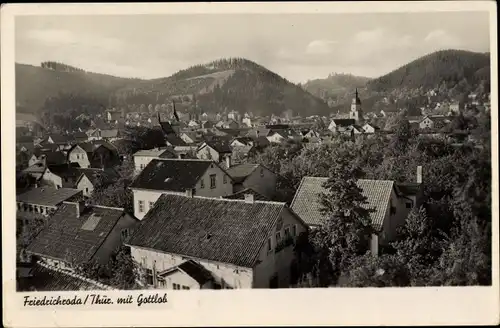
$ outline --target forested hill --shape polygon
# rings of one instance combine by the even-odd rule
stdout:
[[[81,95],[90,96],[98,99],[105,104],[108,102],[109,95],[134,80],[102,74],[87,72],[80,69],[59,63],[51,62],[44,62],[40,67],[29,65],[16,63],[16,101],[22,109],[30,113],[37,113],[43,106],[47,98],[54,97],[61,95]]]
[[[425,56],[411,62],[381,77],[372,80],[367,83],[367,87],[371,90],[380,92],[389,91],[400,88],[415,89],[422,88],[427,89],[436,87],[444,83],[449,87],[452,87],[465,79],[469,84],[484,81],[489,81],[490,53],[481,53],[459,50],[442,50]]]
[[[143,81],[131,84],[117,92],[117,103],[137,104],[146,103],[162,103],[173,97],[188,98],[192,101],[195,96],[197,109],[201,111],[214,112],[236,110],[243,112],[252,112],[257,115],[281,114],[286,111],[301,115],[326,114],[329,110],[325,102],[271,71],[249,60],[241,58],[232,58],[214,61],[204,65],[197,65],[178,72],[169,77],[165,78]]]
[[[351,74],[343,74],[335,73],[330,75],[324,79],[316,79],[307,81],[303,86],[303,88],[312,94],[321,98],[325,99],[332,96],[339,95],[346,93],[352,93],[355,88],[360,88],[365,86],[370,79],[366,77],[355,76]]]

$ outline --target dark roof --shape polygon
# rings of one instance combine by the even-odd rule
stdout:
[[[213,280],[213,277],[210,271],[209,271],[201,265],[196,262],[192,260],[188,260],[173,268],[169,269],[164,272],[160,272],[159,275],[163,276],[167,274],[176,270],[180,270],[187,274],[199,283],[199,285],[203,285],[207,282]]]
[[[75,203],[63,203],[60,207],[49,220],[49,225],[38,234],[32,243],[28,246],[27,251],[33,253],[52,258],[59,259],[77,264],[89,262],[95,254],[124,213],[123,209],[92,206],[85,207],[80,217],[76,217],[77,207]]]
[[[79,180],[83,176],[87,177],[94,187],[98,185],[102,187],[109,185],[113,183],[118,179],[118,175],[113,173],[110,171],[104,171],[100,169],[85,168],[81,168],[77,170],[80,174]]]
[[[233,194],[226,196],[222,198],[229,199],[235,199],[244,200],[246,194],[250,194],[254,196],[254,200],[269,201],[270,199],[254,190],[250,188],[246,188],[244,189],[239,191]]]
[[[253,145],[254,141],[254,139],[250,137],[246,136],[242,137],[238,137],[233,139],[234,142],[236,140],[246,145]],[[267,138],[266,139],[267,141]]]
[[[333,119],[333,120],[337,126],[349,126],[355,124],[355,120],[353,119]]]
[[[225,138],[214,138],[210,139],[205,139],[205,143],[210,147],[217,151],[219,153],[232,153],[232,150],[230,146],[230,142],[229,139]]]
[[[135,179],[129,188],[176,191],[182,192],[188,189],[193,189],[198,181],[210,166],[216,164],[211,161],[203,160],[160,159],[154,159],[147,165]]]
[[[166,135],[173,134],[175,134],[175,132],[170,123],[171,122],[163,121],[165,122],[160,121],[159,123],[163,131]]]
[[[180,137],[175,134],[171,134],[167,135],[166,139],[171,145],[175,147],[176,146],[185,146],[187,145],[185,141],[180,138]]]
[[[62,164],[48,165],[48,169],[53,173],[61,177],[77,177],[79,174],[78,168],[80,167],[78,163],[68,163],[66,164]]]
[[[196,258],[227,263],[249,268],[254,267],[259,257],[260,250],[271,234],[278,218],[285,207],[285,203],[257,201],[253,203],[247,203],[243,201],[195,197],[188,197],[170,194],[164,194],[158,199],[153,208],[149,211],[136,229],[131,238],[129,244],[135,246]]]
[[[403,183],[396,183],[396,186],[399,191],[404,195],[416,195],[421,192],[422,188],[422,184],[418,183],[407,182]]]
[[[41,151],[37,157],[40,158],[41,156],[45,156],[45,161],[47,165],[58,164],[62,164],[66,163],[67,159],[63,152],[57,151]]]
[[[52,134],[47,137],[48,140],[49,136],[55,144],[63,144],[71,142],[73,139],[71,136],[58,134]]]
[[[30,291],[34,289],[36,291],[71,291],[94,290],[107,290],[112,288],[106,286],[82,276],[45,265],[39,264],[34,264],[30,271],[31,277],[18,279],[18,291]]]
[[[238,183],[242,182],[256,169],[261,165],[257,164],[254,164],[247,163],[243,164],[240,164],[233,166],[226,170],[226,171],[230,176],[233,180],[234,182]]]
[[[32,189],[25,193],[17,195],[16,200],[19,202],[29,203],[38,205],[51,206],[55,206],[65,201],[70,199],[81,192],[80,190],[69,188],[62,188],[58,189],[50,187],[44,187],[42,188],[36,188]]]
[[[323,177],[304,177],[295,195],[291,205],[292,210],[303,220],[310,225],[321,225],[324,217],[320,212],[319,194],[326,191],[322,185],[329,178]],[[375,212],[370,213],[371,221],[375,228],[380,229],[383,223],[394,185],[394,181],[382,180],[371,180],[359,179],[357,185],[362,189],[362,193],[367,199],[367,208],[374,208]]]

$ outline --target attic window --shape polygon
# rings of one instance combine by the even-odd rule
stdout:
[[[84,223],[81,228],[83,230],[90,231],[94,231],[96,227],[101,219],[101,217],[94,214],[92,214]]]

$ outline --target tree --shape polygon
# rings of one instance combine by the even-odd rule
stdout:
[[[351,264],[355,257],[365,254],[368,250],[373,230],[371,225],[370,214],[373,210],[366,208],[366,197],[362,195],[362,191],[357,184],[357,180],[364,175],[359,166],[354,165],[355,153],[345,149],[340,156],[334,156],[328,179],[323,186],[326,190],[320,197],[321,213],[326,216],[325,223],[315,232],[311,240],[313,244],[320,252],[320,263],[324,263],[324,255],[328,258],[331,271],[330,283],[335,284],[342,271],[346,270]]]

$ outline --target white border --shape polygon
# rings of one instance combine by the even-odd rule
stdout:
[[[496,2],[491,1],[404,2],[275,3],[239,3],[111,4],[13,4],[3,5],[1,9],[1,28],[2,180],[2,210],[3,294],[4,326],[27,327],[132,326],[285,325],[380,325],[499,324],[499,300],[498,249],[498,151],[497,147],[498,121],[497,38]],[[493,287],[429,288],[335,289],[252,290],[168,292],[170,302],[165,306],[146,307],[108,308],[104,312],[98,308],[75,309],[27,309],[22,307],[22,294],[15,292],[15,235],[11,232],[15,231],[15,187],[12,179],[15,175],[15,144],[11,141],[15,138],[14,49],[14,17],[21,15],[95,15],[153,14],[288,13],[422,12],[423,11],[488,11],[490,15],[492,116],[493,202]],[[106,292],[109,296],[126,292]]]

